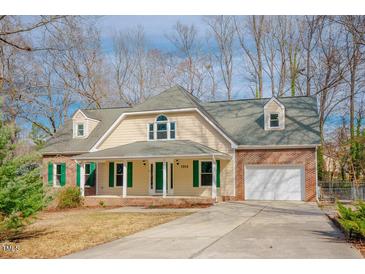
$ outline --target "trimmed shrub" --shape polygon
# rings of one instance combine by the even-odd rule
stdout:
[[[80,190],[78,187],[74,187],[70,186],[62,189],[58,192],[58,203],[57,207],[60,209],[71,208],[76,208],[82,205],[82,199],[81,195]]]
[[[349,208],[351,207],[346,207],[338,201],[337,205],[339,216],[339,221],[343,228],[350,238],[365,238],[365,203],[361,202],[359,202],[355,205],[355,209]]]

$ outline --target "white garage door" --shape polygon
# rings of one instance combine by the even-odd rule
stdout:
[[[245,198],[248,200],[304,200],[304,192],[303,188],[304,184],[304,172],[302,167],[294,166],[266,166],[259,165],[255,166],[245,166]]]

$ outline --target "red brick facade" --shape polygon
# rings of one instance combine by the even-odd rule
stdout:
[[[244,192],[244,165],[262,164],[273,165],[303,165],[305,174],[305,201],[314,201],[316,197],[316,154],[314,148],[295,148],[291,149],[278,149],[246,150],[236,150],[236,199],[240,200],[244,200],[245,195]]]
[[[54,164],[55,163],[65,163],[66,165],[66,186],[75,186],[77,185],[76,180],[76,164],[75,160],[71,159],[74,155],[64,155],[50,156],[44,155],[42,160],[43,168],[43,179],[45,184],[48,184],[48,163],[50,162]],[[86,185],[85,190],[85,194],[86,196],[91,195],[95,195],[96,193],[96,188],[94,187],[87,187]]]

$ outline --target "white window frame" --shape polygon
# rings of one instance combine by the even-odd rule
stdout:
[[[76,135],[75,135],[76,137],[81,138],[85,137],[86,129],[85,123],[81,122],[77,122],[79,123],[76,123]],[[82,125],[83,127],[83,135],[79,135],[79,126]]]
[[[271,129],[279,129],[281,128],[280,119],[280,113],[276,112],[270,112],[269,115],[268,128]],[[272,114],[276,114],[278,116],[277,118],[278,122],[278,126],[271,126],[271,116]]]
[[[57,165],[61,166],[62,163],[54,163],[53,166],[53,187],[61,187],[60,181],[58,185],[57,182]],[[62,171],[61,174],[58,175],[62,176]]]
[[[204,188],[211,188],[213,185],[213,161],[211,160],[199,160],[199,187]],[[201,174],[202,176],[201,167],[201,163],[203,162],[210,162],[212,165],[212,180],[211,185],[207,186],[208,185],[201,185]],[[207,173],[206,173],[204,174],[209,174]]]
[[[127,163],[123,162],[115,162],[114,165],[115,174],[114,175],[114,187],[117,188],[123,188],[124,186],[125,185],[119,186],[117,186],[117,164],[123,164],[122,173],[123,177],[122,178],[122,185],[124,182],[124,175],[125,177],[124,170],[124,165]]]
[[[150,141],[161,141],[172,140],[176,140],[177,134],[177,122],[174,120],[170,121],[170,120],[167,116],[163,114],[160,114],[156,116],[154,121],[153,123],[147,123],[147,140]],[[157,125],[159,124],[166,124],[167,126],[167,130],[166,128],[167,134],[167,138],[165,139],[157,139]],[[171,123],[173,123],[175,124],[175,128],[174,130],[175,134],[175,138],[171,138],[171,131],[170,127]],[[165,121],[157,121],[157,118],[162,115],[164,116],[168,119]],[[150,125],[152,124],[153,126],[153,139],[150,139]]]
[[[89,165],[89,171],[91,171],[91,163],[85,163],[84,168],[84,175],[85,187],[91,187],[85,183],[87,183],[87,179],[86,176],[90,176],[90,172],[88,175],[86,172],[87,168],[86,170],[86,165]]]

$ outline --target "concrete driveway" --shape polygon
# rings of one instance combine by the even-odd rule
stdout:
[[[293,202],[271,202],[253,201],[251,202],[240,202],[222,203],[168,223],[140,232],[130,236],[70,255],[64,258],[362,258],[359,252],[349,244],[344,241],[341,233],[331,223],[315,203]]]

